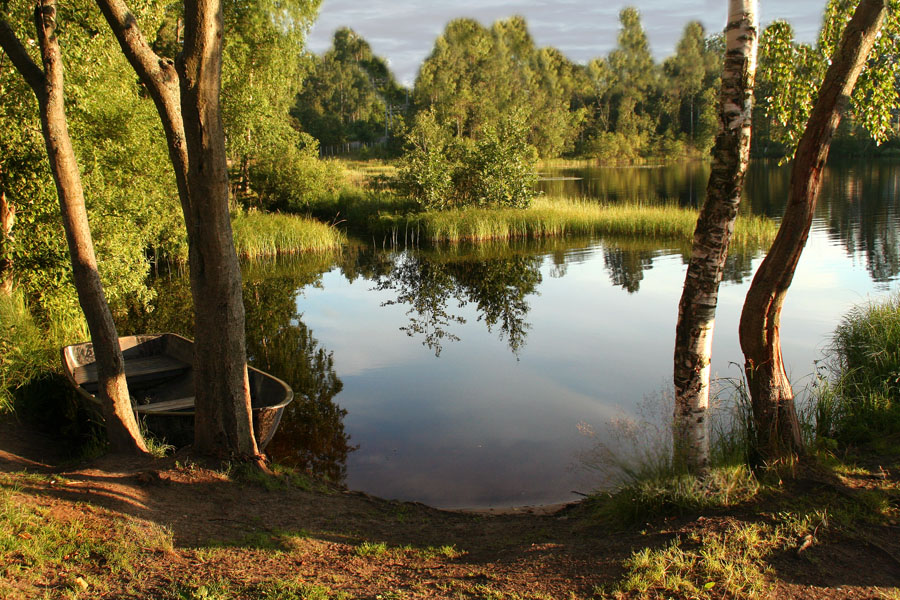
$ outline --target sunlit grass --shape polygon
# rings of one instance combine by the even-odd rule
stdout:
[[[236,251],[241,258],[257,258],[296,253],[324,253],[338,250],[346,242],[344,235],[335,228],[312,219],[290,215],[254,212],[240,215],[232,220]]]
[[[172,534],[160,526],[100,518],[89,520],[62,518],[43,507],[24,502],[12,479],[4,477],[0,482],[0,566],[4,575],[0,580],[0,598],[24,598],[37,597],[41,590],[49,586],[75,594],[89,590],[102,594],[110,575],[137,582],[141,579],[139,556],[149,551],[170,551],[172,547]],[[19,475],[20,484],[29,483]]]
[[[605,205],[594,202],[565,199],[537,198],[529,209],[493,208],[469,208],[409,214],[410,215],[384,214],[378,216],[379,234],[396,236],[414,235],[416,239],[433,242],[478,242],[503,239],[601,235],[676,240],[688,240],[692,238],[698,214],[695,210],[671,206]],[[767,218],[755,217],[738,217],[732,244],[744,247],[762,247],[772,242],[777,229],[776,224]]]
[[[613,591],[616,598],[742,598],[751,599],[768,597],[770,592],[769,571],[763,559],[779,545],[780,539],[772,528],[752,523],[740,526],[732,526],[726,531],[704,536],[697,534],[678,539],[660,549],[645,548],[634,553],[624,564],[626,575]]]
[[[42,327],[35,320],[19,293],[0,294],[0,413],[11,411],[16,391],[50,373],[59,371],[59,347],[73,339],[84,339],[87,335],[86,327],[80,315],[70,318],[63,315],[52,316],[49,326]]]

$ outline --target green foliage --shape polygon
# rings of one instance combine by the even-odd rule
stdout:
[[[822,27],[816,47],[795,42],[792,27],[784,21],[775,21],[764,30],[760,39],[759,63],[756,96],[760,109],[754,124],[754,135],[761,138],[754,143],[758,147],[769,142],[785,149],[787,155],[792,156],[802,134],[828,67],[844,30],[858,3],[847,0],[830,0],[826,6]],[[890,0],[880,35],[853,92],[846,117],[854,126],[843,130],[850,133],[858,127],[865,131],[864,136],[880,144],[892,134],[892,113],[896,104],[896,85],[897,37],[900,33],[900,2]]]
[[[477,140],[471,153],[463,158],[463,171],[455,187],[462,200],[460,204],[465,205],[527,208],[536,193],[534,188],[537,177],[535,170],[537,155],[535,148],[526,141],[527,130],[524,117],[519,114],[500,121],[499,125],[486,127],[482,136]]]
[[[414,98],[419,109],[433,111],[437,122],[458,138],[478,139],[487,127],[498,128],[506,115],[519,111],[528,125],[527,140],[543,157],[555,156],[571,149],[586,114],[583,98],[589,86],[583,71],[554,49],[537,49],[521,16],[495,22],[488,30],[472,19],[458,19],[450,22],[436,41],[432,52],[420,69],[414,90]]]
[[[537,157],[535,150],[526,140],[527,132],[523,114],[517,112],[501,120],[497,126],[487,126],[480,137],[473,142],[453,138],[437,122],[433,110],[417,115],[415,123],[408,136],[408,149],[400,165],[398,177],[400,187],[425,210],[472,206],[484,206],[526,208],[536,194],[534,188]]]
[[[247,168],[252,161],[291,151],[292,133],[289,111],[299,90],[304,73],[303,64],[297,58],[302,54],[306,35],[317,14],[321,0],[259,0],[254,2],[225,2],[225,40],[223,55],[221,103],[229,158],[237,167],[236,193],[243,193],[246,186]]]
[[[427,111],[418,114],[407,138],[407,150],[400,165],[398,176],[401,188],[424,209],[442,209],[454,205],[453,172],[459,168],[455,156],[454,145],[450,136],[437,122],[434,111]]]
[[[148,250],[158,257],[175,254],[183,247],[178,206],[162,134],[152,102],[144,96],[99,11],[89,2],[61,5],[57,22],[66,70],[65,89],[69,127],[81,171],[101,276],[113,310],[133,301],[146,302],[152,297],[143,282],[149,269]],[[1,52],[0,85],[0,141],[12,143],[0,151],[0,183],[17,212],[11,238],[1,251],[12,259],[12,269],[29,302],[43,314],[68,315],[72,319],[79,311],[71,280],[71,273],[53,185],[46,162],[34,96]],[[4,16],[10,19],[22,39],[34,38],[30,29],[32,5],[21,1],[4,4]],[[157,8],[142,5],[141,16],[151,24],[160,16]]]
[[[309,74],[291,112],[299,122],[301,128],[313,136],[325,147],[351,141],[375,143],[385,136],[392,137],[401,131],[408,112],[408,91],[398,84],[389,69],[385,60],[374,55],[368,43],[351,29],[342,28],[335,31],[332,46],[321,58],[308,56]]]
[[[257,197],[257,203],[261,209],[289,212],[300,212],[308,208],[310,203],[323,196],[336,193],[342,179],[341,168],[336,162],[319,160],[318,155],[318,143],[307,134],[297,134],[291,130],[288,140],[296,139],[298,143],[281,143],[277,148],[265,150],[249,167],[249,177],[251,186]]]

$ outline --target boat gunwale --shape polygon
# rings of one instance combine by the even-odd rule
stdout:
[[[102,401],[98,395],[92,394],[76,381],[74,375],[73,360],[69,360],[70,354],[74,349],[93,345],[91,341],[87,341],[63,346],[60,351],[63,368],[66,378],[80,396],[94,404],[102,411]],[[283,399],[277,403],[253,406],[251,401],[251,412],[282,410],[294,400],[294,390],[285,381],[278,377],[247,364],[248,374],[251,370],[266,379],[272,380],[284,390]],[[175,333],[165,332],[161,333],[142,334],[127,336],[122,336],[118,338],[120,349],[124,341],[128,342],[133,341],[138,342],[142,339],[158,339],[166,337],[174,338],[192,346],[194,342],[190,339]],[[172,416],[195,417],[195,407],[188,410],[171,410],[155,412],[151,416]],[[136,417],[140,418],[147,415],[141,415],[135,410]],[[189,369],[193,370],[193,364],[189,364]]]

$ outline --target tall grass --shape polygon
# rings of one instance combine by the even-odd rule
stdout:
[[[241,213],[232,220],[236,250],[241,258],[256,258],[276,256],[280,254],[303,253],[325,253],[339,250],[346,240],[344,235],[336,228],[312,219],[298,216],[280,214],[252,212],[247,214]]]
[[[408,214],[380,214],[373,225],[377,234],[394,236],[413,235],[420,240],[434,242],[478,242],[502,239],[560,237],[571,235],[606,235],[676,240],[690,240],[696,227],[697,211],[673,206],[605,205],[592,202],[564,199],[538,198],[529,209],[469,208]],[[762,247],[772,242],[777,229],[776,224],[767,218],[755,217],[738,217],[732,244],[744,247]]]
[[[885,300],[857,306],[846,314],[836,329],[829,349],[826,375],[820,379],[814,391],[816,433],[819,438],[835,438],[849,443],[883,442],[887,434],[900,434],[900,306],[900,293]]]
[[[582,464],[598,473],[600,487],[609,490],[594,495],[591,500],[599,518],[617,523],[634,523],[664,515],[679,514],[737,505],[752,499],[760,490],[760,483],[746,463],[748,438],[749,404],[743,388],[729,379],[713,385],[719,392],[712,398],[708,420],[710,431],[710,472],[704,477],[689,473],[685,467],[673,461],[671,408],[674,401],[671,394],[663,394],[639,404],[637,417],[622,417],[608,422],[592,449],[582,455]],[[596,435],[588,425],[580,424],[578,429],[592,437]]]
[[[59,370],[58,350],[65,340],[87,338],[87,330],[83,319],[62,317],[52,319],[47,327],[41,327],[32,316],[20,294],[14,293],[10,295],[0,294],[0,413],[12,411],[15,395],[25,387]]]

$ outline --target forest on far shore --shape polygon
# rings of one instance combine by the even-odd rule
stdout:
[[[504,115],[521,111],[530,127],[529,141],[542,158],[575,157],[614,163],[667,160],[707,156],[717,130],[715,110],[725,43],[720,32],[708,32],[695,20],[686,25],[673,55],[660,63],[655,62],[637,8],[622,9],[616,48],[608,56],[595,58],[584,65],[574,63],[554,47],[537,48],[522,16],[501,20],[486,28],[474,19],[462,18],[449,22],[420,68],[412,90],[396,82],[384,58],[374,55],[368,42],[348,27],[335,31],[331,48],[320,56],[305,54],[307,75],[291,113],[300,128],[318,140],[324,154],[338,154],[363,147],[378,148],[377,156],[391,156],[403,151],[404,135],[419,112],[432,111],[437,121],[457,138],[477,139],[486,128],[495,126]],[[776,20],[761,35],[754,108],[753,154],[758,157],[783,157],[798,138],[797,124],[786,119],[785,106],[798,106],[814,93],[823,68],[819,48],[795,42],[791,25]],[[833,155],[865,155],[894,148],[892,142],[880,148],[850,114],[843,122],[832,151]]]

